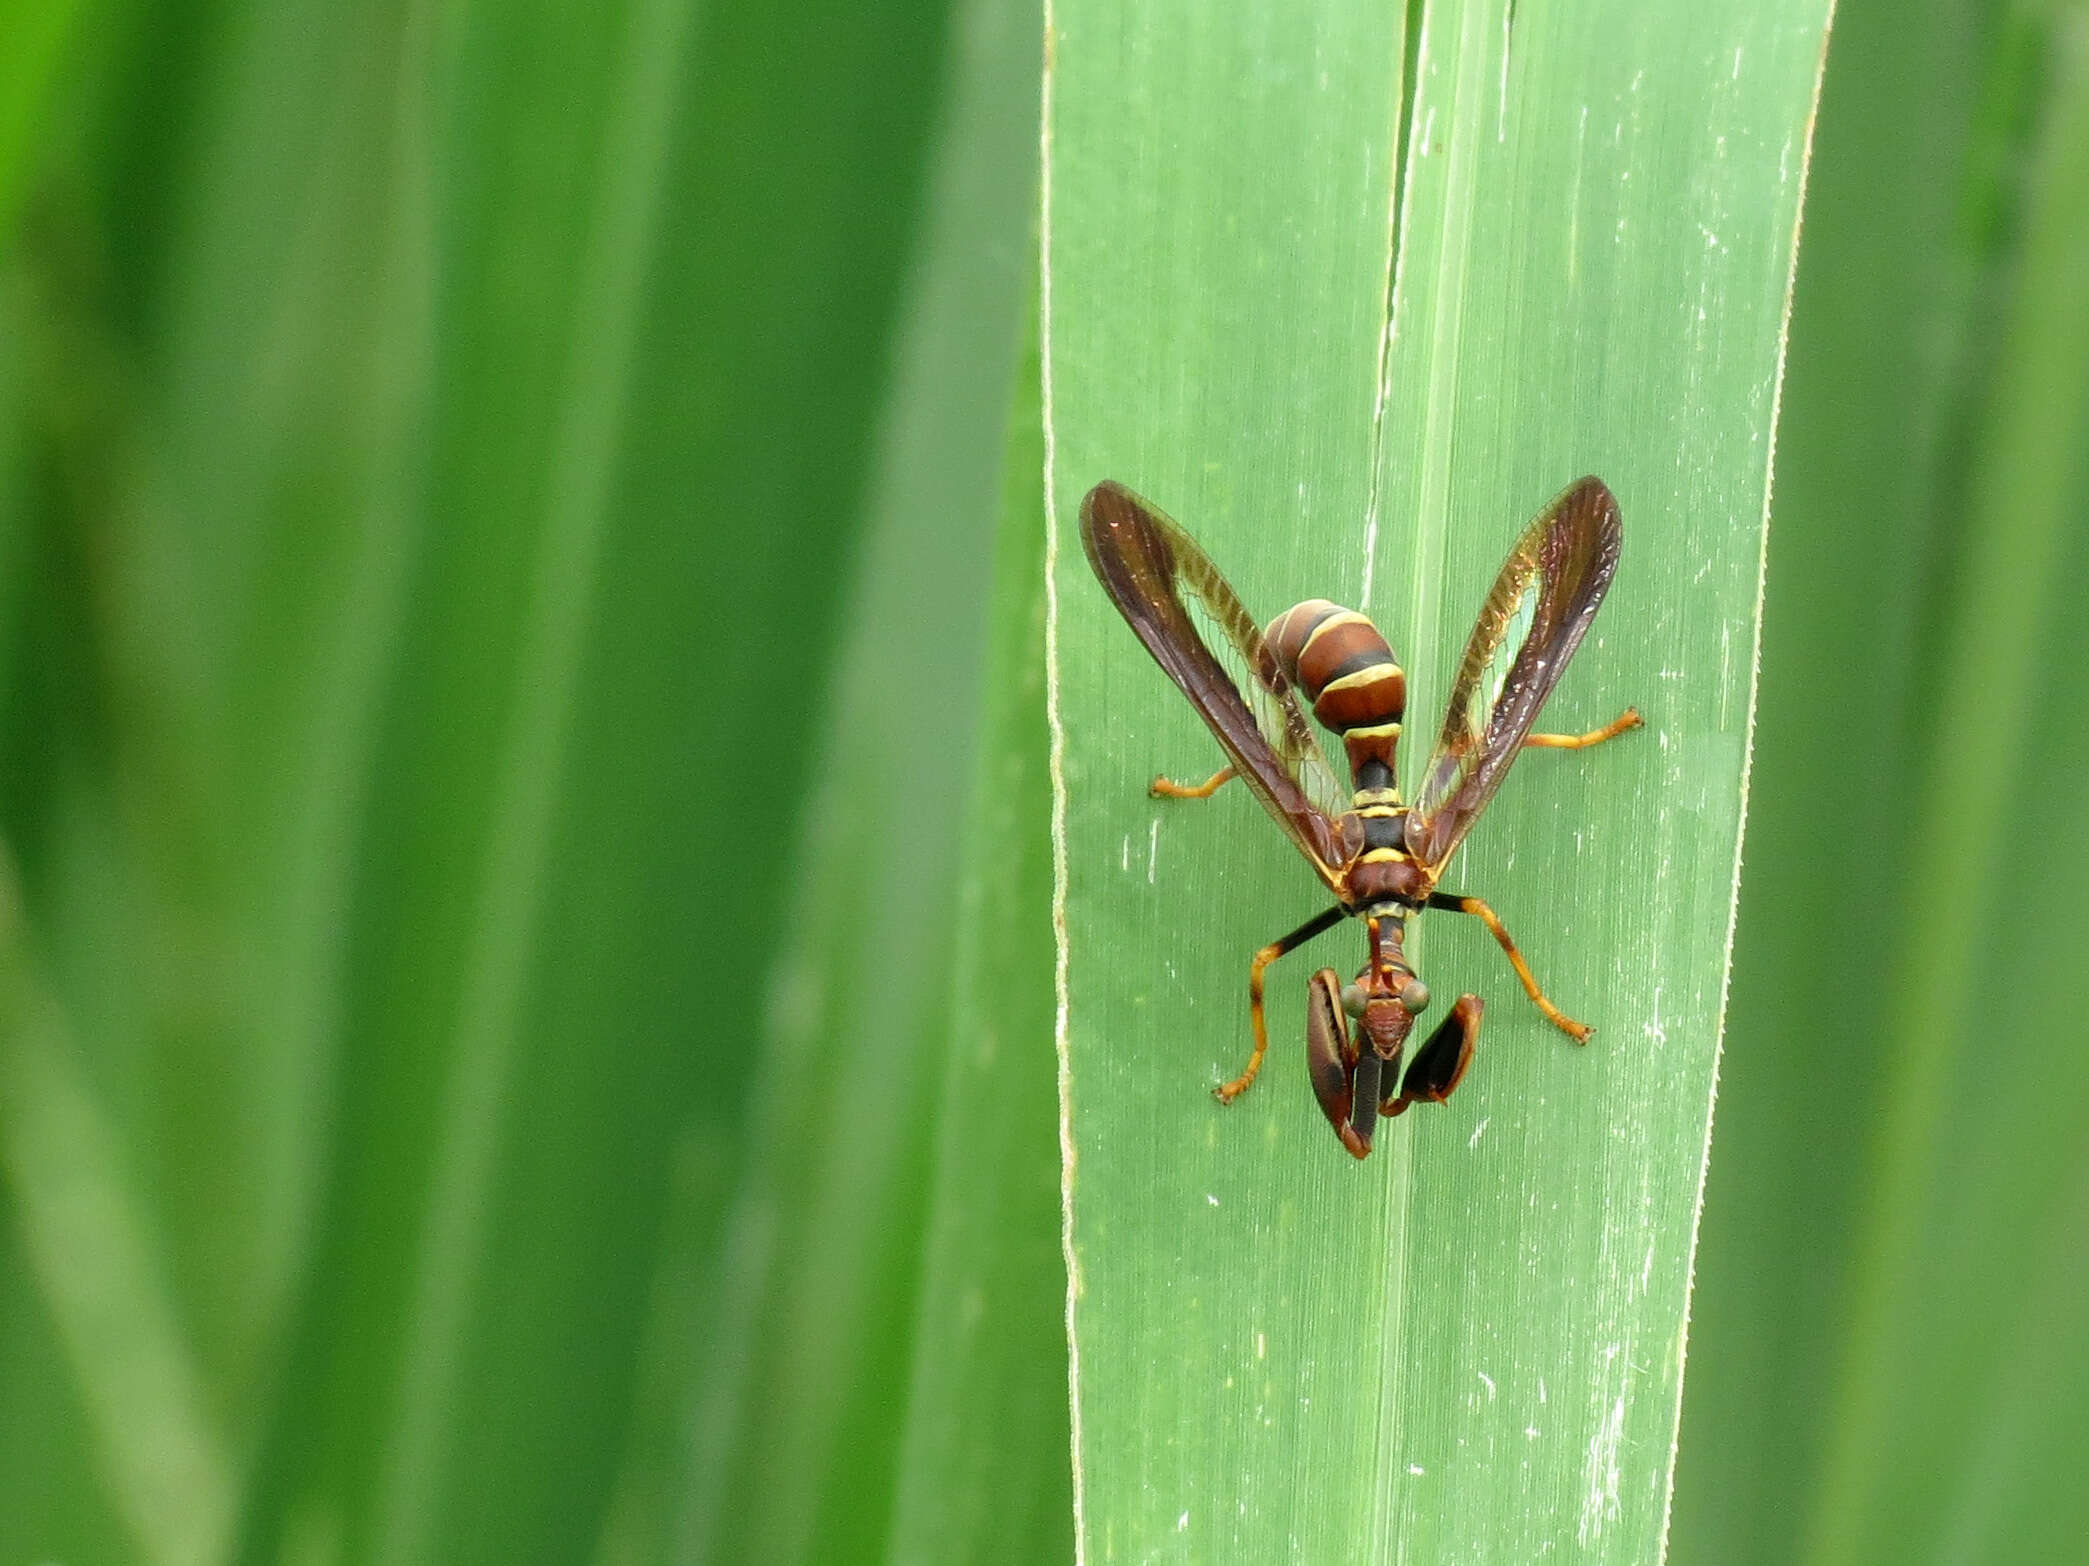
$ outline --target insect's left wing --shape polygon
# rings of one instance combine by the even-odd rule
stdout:
[[[1241,778],[1329,884],[1337,887],[1339,869],[1355,850],[1336,825],[1342,792],[1313,732],[1311,719],[1288,683],[1257,625],[1210,559],[1180,526],[1115,481],[1103,481],[1081,503],[1083,546],[1100,582],[1147,649],[1202,715]]]
[[[1621,527],[1616,499],[1600,480],[1587,476],[1561,494],[1529,525],[1509,554],[1479,614],[1456,675],[1441,735],[1416,791],[1405,829],[1408,850],[1434,873],[1442,869],[1504,778],[1608,590],[1621,550]]]

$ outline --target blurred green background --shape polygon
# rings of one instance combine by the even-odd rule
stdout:
[[[1070,1553],[1046,910],[1012,897],[1045,863],[1033,265],[1039,16],[1017,5],[141,5],[0,3],[0,1562],[1065,1560]],[[2089,698],[2072,623],[2089,575],[2089,6],[1844,0],[1830,53],[1790,332],[1741,915],[1696,1291],[1670,1553],[1676,1561],[2074,1561],[2089,1537],[2080,1406],[2089,1386],[2089,1039],[2075,1008],[2089,948]]]

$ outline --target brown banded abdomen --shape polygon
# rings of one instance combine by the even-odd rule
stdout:
[[[1406,696],[1404,675],[1388,644],[1367,617],[1324,600],[1311,600],[1295,606],[1271,622],[1265,636],[1284,673],[1310,697],[1316,719],[1327,729],[1343,735],[1353,773],[1366,761],[1382,761],[1390,773]]]

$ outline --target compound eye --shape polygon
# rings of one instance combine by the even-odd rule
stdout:
[[[1398,998],[1402,1006],[1411,1014],[1418,1015],[1426,1009],[1430,1002],[1430,992],[1424,983],[1417,978],[1411,978],[1400,990]]]
[[[1359,984],[1352,982],[1344,987],[1341,994],[1342,1005],[1345,1012],[1350,1018],[1361,1018],[1365,1013],[1366,999]]]

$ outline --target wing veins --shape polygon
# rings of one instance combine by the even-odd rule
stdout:
[[[1291,689],[1253,618],[1213,563],[1183,528],[1122,486],[1106,480],[1085,497],[1080,513],[1084,546],[1097,577],[1149,652],[1197,709],[1244,782],[1331,888],[1340,890],[1339,868],[1350,855],[1333,816],[1312,798],[1304,779],[1316,771],[1333,776],[1312,730],[1310,718]],[[1255,698],[1252,702],[1213,650],[1190,611],[1194,602],[1242,661]]]
[[[1616,499],[1601,481],[1589,476],[1571,486],[1539,513],[1513,546],[1479,613],[1457,670],[1441,734],[1423,773],[1407,823],[1407,847],[1434,873],[1440,872],[1500,785],[1606,595],[1621,549],[1621,527]]]

